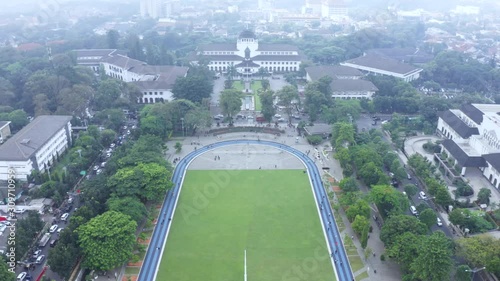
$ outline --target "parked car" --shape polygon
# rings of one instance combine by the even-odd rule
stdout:
[[[98,164],[97,166],[96,164],[93,168],[94,171],[97,171],[99,168]]]
[[[56,224],[54,225],[52,225],[49,230],[50,233],[54,233],[58,228],[58,225]]]
[[[115,147],[115,143],[111,143],[110,146],[110,148],[114,148]]]
[[[26,210],[22,208],[14,210],[14,213],[17,214],[23,214]]]
[[[427,198],[425,192],[421,191],[420,191],[419,195],[422,200],[428,199]]]
[[[98,169],[96,172],[96,175],[98,175],[102,173],[102,169]]]
[[[107,162],[102,162],[100,166],[103,168],[105,167],[106,163]]]
[[[40,264],[44,261],[45,257],[45,255],[41,255],[36,259],[35,263],[38,264]]]
[[[26,275],[27,277],[27,273],[25,272],[21,272],[23,273],[20,273],[17,277],[16,281],[25,281]]]
[[[35,259],[39,257],[42,252],[42,250],[38,250],[34,252],[32,257]]]
[[[443,225],[441,219],[439,218],[437,218],[437,224],[438,226],[442,226]]]

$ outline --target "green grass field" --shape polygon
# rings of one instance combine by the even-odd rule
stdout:
[[[247,266],[248,280],[267,280],[271,281],[288,280],[298,280],[297,276],[302,276],[300,280],[335,280],[325,241],[307,175],[301,170],[187,171],[172,226],[156,280],[195,281],[226,281],[243,280],[244,272],[244,250],[247,249]]]

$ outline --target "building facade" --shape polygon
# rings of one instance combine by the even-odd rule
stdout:
[[[316,81],[325,76],[332,78],[332,81],[330,85],[332,92],[332,98],[337,99],[372,99],[373,95],[379,90],[371,81],[364,80],[361,78],[365,75],[360,71],[356,69],[344,66],[318,66],[306,67],[306,81],[311,82]]]
[[[407,82],[410,82],[419,78],[423,69],[415,67],[409,64],[403,63],[396,60],[385,57],[375,55],[371,54],[368,54],[363,56],[340,63],[341,65],[357,69],[371,74],[378,75],[383,75],[395,77],[403,80]]]
[[[466,174],[467,168],[478,168],[495,188],[500,189],[500,105],[494,104],[471,104],[462,106],[460,109],[452,109],[441,113],[439,117],[437,128],[437,134],[447,139],[441,144],[444,151],[455,160],[455,165],[459,165],[462,177]]]
[[[0,144],[2,144],[9,136],[10,138],[11,133],[10,128],[10,121],[0,121]]]
[[[33,170],[44,172],[53,165],[55,160],[64,153],[71,144],[72,140],[71,131],[71,122],[72,116],[39,116],[0,146],[0,180],[4,181],[8,179],[11,174],[18,180],[26,180]]]
[[[74,51],[76,56],[77,64],[91,68],[97,74],[100,70],[100,66],[101,62],[110,57],[118,55],[125,55],[126,53],[122,51],[115,49],[79,49]]]
[[[299,70],[299,66],[302,61],[302,57],[297,47],[284,44],[261,44],[258,40],[253,32],[246,30],[239,35],[236,44],[211,44],[199,46],[196,52],[191,58],[192,64],[197,64],[202,61],[207,63],[209,69],[216,72],[225,73],[233,66],[239,75],[249,75],[256,74],[262,67],[267,73],[280,72],[291,72]]]

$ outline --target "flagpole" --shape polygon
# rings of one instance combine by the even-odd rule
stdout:
[[[244,255],[244,281],[247,281],[247,270],[246,255],[246,250],[245,248]]]

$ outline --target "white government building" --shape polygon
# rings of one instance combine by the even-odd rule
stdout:
[[[75,51],[77,58],[77,63],[91,68],[97,72],[102,69],[106,75],[122,81],[135,84],[144,96],[138,98],[138,103],[153,103],[173,100],[172,88],[177,78],[182,77],[186,77],[189,68],[185,67],[162,65],[149,65],[145,62],[127,57],[124,52],[112,49],[80,49]]]
[[[229,67],[234,66],[237,72],[244,75],[255,74],[261,67],[269,73],[278,72],[291,72],[299,70],[299,66],[303,59],[297,47],[285,44],[261,44],[258,40],[253,32],[249,30],[244,30],[239,36],[236,43],[222,44],[210,44],[199,46],[191,58],[192,64],[197,64],[201,61],[209,61],[208,65],[209,69],[216,72],[225,73]]]
[[[66,116],[46,115],[37,117],[17,133],[9,138],[4,144],[0,145],[0,180],[4,181],[8,179],[11,169],[13,172],[13,176],[17,179],[25,181],[34,169],[43,173],[46,168],[51,166],[56,158],[62,155],[67,148],[71,146],[72,139],[71,132],[71,124],[72,116]]]
[[[438,121],[437,134],[447,139],[443,141],[442,146],[445,152],[454,159],[455,163],[461,167],[461,175],[464,176],[468,168],[478,168],[495,188],[500,189],[500,105],[496,104],[470,104],[462,106],[460,109],[452,109],[441,113]]]

